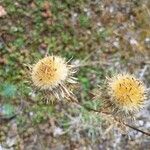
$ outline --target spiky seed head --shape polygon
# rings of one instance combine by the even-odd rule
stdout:
[[[130,111],[130,113],[138,111],[143,107],[143,103],[145,99],[145,87],[143,83],[139,80],[134,77],[133,75],[127,74],[119,74],[108,80],[109,92],[109,93],[112,98],[112,102],[116,107],[122,111],[129,113]]]
[[[34,66],[32,70],[32,75],[31,73],[32,80],[35,86],[36,86],[42,89],[47,89],[55,87],[66,79],[68,75],[68,69],[66,63],[65,65],[65,60],[57,56],[48,56],[50,57],[46,57],[38,61]]]
[[[62,58],[58,56],[48,56],[38,61],[37,63],[33,65],[31,73],[31,77],[34,85],[38,88],[42,90],[47,90],[51,92],[53,94],[59,99],[63,97],[70,96],[71,92],[66,88],[65,84],[66,82],[75,83],[76,78],[72,77],[73,73],[75,73],[75,71],[73,70],[71,65],[68,65],[66,61]]]

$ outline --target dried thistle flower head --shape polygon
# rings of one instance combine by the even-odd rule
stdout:
[[[118,111],[124,111],[124,112],[132,114],[133,112],[137,112],[138,111],[143,107],[143,103],[145,99],[145,87],[143,83],[139,80],[134,77],[133,75],[125,74],[118,74],[118,75],[108,80],[109,91],[110,95],[112,98],[111,102],[120,110]]]
[[[68,63],[63,58],[56,56],[48,56],[38,61],[37,63],[33,65],[31,75],[32,80],[34,85],[38,88],[42,90],[46,90],[51,92],[53,94],[59,99],[66,97],[69,97],[71,93],[72,92],[68,90],[65,85],[66,82],[75,83],[76,83],[76,78],[72,77],[72,75],[76,72],[71,68],[74,66],[68,65]]]

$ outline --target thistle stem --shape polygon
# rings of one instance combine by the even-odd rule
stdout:
[[[77,100],[75,101],[74,102],[80,106],[85,108],[87,110],[99,113],[103,113],[104,114],[109,115],[112,113],[102,111],[100,110],[96,110],[92,108],[90,108],[86,106],[81,105]],[[125,125],[127,127],[132,129],[145,135],[150,136],[150,132],[148,132],[138,129],[138,128],[128,124],[124,122],[122,122],[120,123],[124,123],[122,124]],[[115,119],[115,122],[116,120],[119,124],[120,122],[120,121],[119,121]]]
[[[137,128],[138,127],[135,127],[123,122],[124,125],[132,129],[137,131],[138,132],[145,134],[145,135],[150,136],[150,133],[148,132],[146,132]]]

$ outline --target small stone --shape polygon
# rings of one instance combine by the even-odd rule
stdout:
[[[130,40],[130,44],[133,45],[138,45],[138,43],[135,39],[131,38]]]
[[[150,127],[150,122],[146,122],[145,126],[148,130]]]
[[[33,112],[29,112],[29,115],[32,116],[35,114]]]
[[[121,47],[120,46],[118,41],[114,41],[116,42],[113,42],[113,45],[117,48]]]
[[[74,12],[73,17],[77,17],[78,15],[79,14],[75,13]]]
[[[150,42],[150,38],[145,38],[145,42],[147,43]]]
[[[16,141],[16,138],[7,138],[6,144],[10,147],[13,147],[11,146],[15,145]]]
[[[109,12],[112,13],[114,12],[114,7],[112,5],[109,9]]]
[[[63,134],[63,130],[61,128],[57,127],[54,129],[54,133],[53,134],[55,137]]]
[[[139,120],[139,125],[142,126],[144,125],[144,121],[143,120]]]
[[[88,9],[86,8],[84,8],[84,12],[88,12]]]

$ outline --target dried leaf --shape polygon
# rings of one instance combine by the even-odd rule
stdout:
[[[4,8],[5,7],[0,6],[0,17],[2,17],[6,15],[7,13]]]

